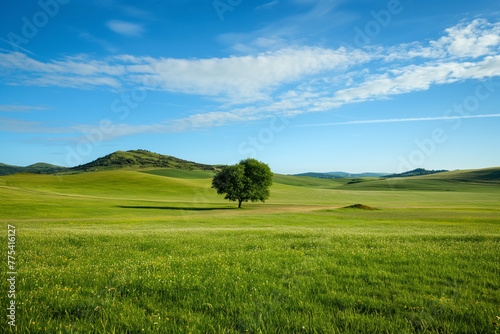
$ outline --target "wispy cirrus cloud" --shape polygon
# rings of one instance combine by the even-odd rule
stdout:
[[[296,82],[306,77],[328,71],[334,71],[344,70],[349,67],[371,61],[371,56],[359,50],[353,50],[349,51],[343,48],[335,50],[305,47],[298,49],[286,49],[275,52],[261,54],[254,56],[203,59],[197,60],[162,59],[156,63],[157,72],[151,78],[158,82],[161,88],[169,91],[173,91],[211,96],[224,97],[234,100],[234,102],[266,99],[275,89],[284,84]]]
[[[146,88],[186,94],[193,94],[234,100],[233,103],[237,102],[263,99],[280,85],[297,81],[309,76],[332,70],[344,70],[351,66],[362,64],[371,60],[372,56],[360,50],[349,50],[342,48],[335,50],[314,47],[292,48],[252,56],[200,59],[185,59],[138,57],[125,55],[98,60],[83,56],[45,62],[38,61],[21,53],[0,53],[0,70],[9,71],[11,83],[27,85],[49,85],[71,87],[93,88],[102,87],[116,88],[142,85]]]
[[[145,19],[149,20],[154,19],[154,15],[148,11],[147,11],[142,8],[137,7],[132,5],[124,4],[123,1],[111,0],[96,0],[92,2],[94,5],[99,7],[103,7],[112,11],[116,13],[124,14],[128,16],[140,19]]]
[[[379,99],[401,94],[417,91],[427,90],[434,85],[446,84],[469,79],[479,79],[492,77],[500,75],[500,55],[495,56],[490,56],[479,62],[445,62],[433,64],[433,63],[418,66],[416,65],[411,65],[397,69],[391,70],[383,74],[369,77],[360,85],[356,87],[337,91],[331,100],[344,104],[347,103],[366,101],[372,99]]]
[[[1,80],[13,84],[72,87],[90,89],[124,89],[136,87],[179,94],[193,94],[221,101],[219,108],[210,112],[196,113],[187,117],[159,124],[141,125],[116,124],[115,137],[148,132],[162,133],[188,131],[240,122],[254,121],[271,117],[276,114],[289,115],[332,110],[347,104],[391,98],[398,95],[427,90],[436,85],[443,85],[466,80],[480,80],[500,76],[500,22],[490,23],[481,18],[471,21],[464,21],[444,31],[443,36],[435,40],[385,47],[370,46],[360,49],[342,47],[335,49],[305,46],[300,46],[250,55],[200,59],[187,59],[140,57],[129,55],[121,55],[97,60],[89,56],[68,57],[44,63],[22,53],[0,53],[0,71],[10,73]],[[83,133],[92,131],[92,124],[70,128]]]
[[[106,23],[107,27],[114,32],[128,37],[138,37],[142,35],[145,31],[144,27],[142,25],[130,22],[123,21],[119,20],[111,20]]]
[[[254,8],[256,10],[269,10],[271,9],[279,3],[279,1],[273,1],[260,5]]]
[[[388,54],[384,61],[405,60],[417,58],[437,59],[442,58],[456,59],[465,58],[476,58],[488,55],[493,55],[498,54],[500,42],[500,23],[490,23],[483,19],[477,19],[472,21],[463,21],[456,25],[445,30],[445,34],[437,40],[432,40],[426,43],[417,42],[406,44],[398,45],[388,48]]]
[[[0,111],[11,112],[22,112],[24,113],[33,111],[38,110],[47,110],[50,108],[44,107],[33,106],[19,105],[0,105]]]
[[[498,54],[500,43],[500,23],[491,24],[484,20],[478,19],[468,23],[463,22],[445,31],[445,36],[437,40],[424,43],[418,42],[386,48],[380,48],[349,49],[343,47],[335,49],[303,46],[245,56],[234,56],[219,58],[191,59],[139,57],[126,55],[97,59],[83,55],[42,62],[25,54],[13,52],[0,53],[0,70],[8,72],[10,83],[28,85],[56,85],[59,80],[63,86],[85,87],[126,88],[147,82],[145,88],[220,98],[232,99],[236,103],[241,101],[248,102],[253,98],[259,100],[269,97],[283,85],[293,83],[304,84],[304,80],[310,80],[314,77],[335,78],[368,65],[373,69],[365,78],[357,81],[357,92],[363,95],[376,88],[374,83],[370,88],[370,84],[378,76],[376,84],[390,81],[390,77],[403,72],[410,73],[419,71],[422,78],[430,84],[442,82],[432,79],[444,71],[457,71],[461,68],[473,67],[483,61],[482,57],[493,57]],[[427,88],[428,85],[419,80],[423,87],[414,87],[406,86],[408,90]],[[378,71],[375,61],[384,61],[383,67]],[[490,58],[490,66],[497,67],[494,58]],[[401,60],[412,61],[412,65],[405,64]],[[427,68],[432,69],[426,73],[421,72]],[[460,77],[460,73],[456,73],[456,77]],[[390,88],[387,93],[392,94]]]
[[[57,126],[44,122],[34,121],[30,121],[18,119],[7,117],[0,117],[0,131],[6,132],[25,133],[43,133],[50,134],[63,133],[67,133],[73,131],[75,131],[61,126]]]
[[[255,30],[250,32],[224,33],[218,36],[217,39],[220,43],[227,45],[231,50],[244,54],[256,54],[265,50],[277,50],[292,47],[290,46],[299,45],[304,35],[316,34],[320,31],[326,31],[330,30],[334,27],[341,25],[352,19],[352,16],[345,12],[337,12],[333,10],[343,1],[321,0],[300,0],[293,4],[300,7],[299,13],[285,17],[277,21],[267,23]],[[256,10],[269,9],[279,5],[286,5],[286,3],[279,4],[276,0],[272,2],[256,7]]]
[[[483,114],[479,115],[474,115],[452,116],[429,117],[413,118],[387,119],[363,120],[350,121],[344,122],[329,123],[313,124],[309,124],[297,125],[294,127],[314,127],[333,126],[337,125],[360,124],[388,123],[403,122],[411,122],[434,121],[443,121],[461,119],[484,118],[496,118],[500,117],[500,114]]]
[[[110,52],[117,52],[118,49],[112,45],[112,44],[105,40],[97,37],[86,31],[82,31],[79,33],[79,37],[87,41],[98,45]]]

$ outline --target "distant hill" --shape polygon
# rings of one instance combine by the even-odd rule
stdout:
[[[346,178],[365,177],[381,177],[387,175],[387,173],[373,173],[369,172],[365,173],[357,173],[335,172],[317,173],[315,172],[310,172],[306,173],[294,174],[294,176],[304,176],[320,178],[327,179]]]
[[[387,173],[377,173],[373,172],[357,173],[334,172],[333,172],[330,172],[326,173],[326,174],[339,176],[343,178],[360,177],[381,177],[385,175],[387,175]]]
[[[438,180],[446,180],[451,182],[468,183],[493,183],[500,184],[500,167],[493,167],[491,168],[476,169],[466,170],[461,170],[451,171],[444,173],[425,177],[426,179],[431,180],[433,179]]]
[[[37,163],[26,167],[14,166],[0,163],[0,176],[21,173],[50,174],[57,173],[73,173],[108,170],[124,168],[165,168],[181,170],[198,170],[212,172],[219,170],[223,165],[207,165],[181,159],[171,156],[155,153],[145,150],[132,150],[130,151],[117,151],[88,163],[70,168],[52,165],[45,163]]]
[[[196,170],[215,171],[221,168],[223,165],[207,165],[181,159],[171,156],[155,153],[145,150],[132,150],[128,151],[117,151],[88,163],[71,168],[74,171],[93,171],[106,170],[129,167],[154,168],[170,168],[184,170]]]
[[[331,175],[327,173],[308,172],[306,173],[293,174],[292,176],[303,176],[319,178],[326,179],[331,179],[340,178],[339,176]]]
[[[388,178],[401,177],[407,177],[425,175],[434,174],[443,172],[447,172],[449,170],[427,170],[423,168],[418,168],[413,170],[402,173],[396,174],[385,175],[384,177]]]
[[[45,163],[38,163],[30,165],[25,167],[9,165],[0,163],[0,175],[8,175],[20,173],[26,173],[45,174],[49,174],[66,171],[69,168],[49,164]]]
[[[469,191],[492,192],[497,192],[500,187],[500,166],[491,168],[468,170],[458,170],[422,175],[403,177],[384,178],[367,182],[346,184],[343,188],[354,190],[421,190],[444,191]]]

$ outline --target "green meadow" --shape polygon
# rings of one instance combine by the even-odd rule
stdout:
[[[449,172],[415,177],[388,179],[326,179],[281,175],[275,175],[270,199],[264,203],[243,203],[243,209],[237,209],[237,203],[226,201],[210,187],[212,172],[156,168],[122,169],[65,175],[17,174],[0,177],[0,199],[3,278],[7,270],[7,224],[16,227],[16,328],[7,325],[8,283],[2,278],[0,300],[5,313],[0,329],[1,333],[500,333],[500,168]],[[358,203],[374,208],[367,210],[346,207]]]

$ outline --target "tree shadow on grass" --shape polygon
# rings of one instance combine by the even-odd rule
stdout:
[[[199,211],[220,210],[231,210],[236,209],[238,208],[226,207],[222,207],[218,208],[214,207],[209,207],[205,208],[201,207],[180,207],[160,206],[116,206],[120,208],[135,209],[150,209],[171,210],[178,210],[195,211]]]

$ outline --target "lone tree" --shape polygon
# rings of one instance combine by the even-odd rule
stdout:
[[[249,199],[253,202],[260,201],[264,201],[269,198],[270,192],[269,188],[272,184],[272,179],[273,175],[268,165],[253,159],[248,158],[239,162],[238,164],[223,167],[221,171],[214,176],[211,187],[216,189],[218,194],[226,194],[225,199],[232,201],[238,201],[238,208],[240,208],[243,201],[247,202]]]

